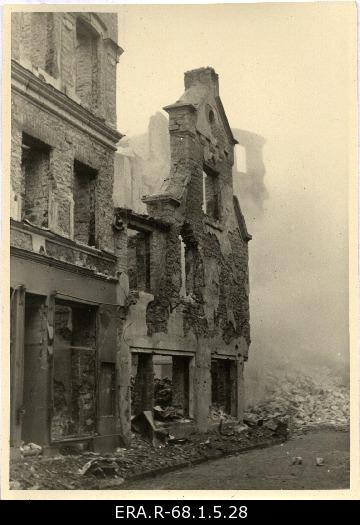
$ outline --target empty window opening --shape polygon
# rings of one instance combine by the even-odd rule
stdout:
[[[181,234],[179,235],[180,247],[181,280],[180,296],[184,297],[196,294],[198,269],[199,261],[199,256],[197,247],[197,243],[191,230],[187,223],[182,226]]]
[[[74,165],[73,194],[74,206],[74,240],[90,246],[95,246],[96,242],[95,235],[95,204],[96,170],[75,160]]]
[[[73,305],[58,302],[55,309],[55,326],[53,372],[52,388],[53,410],[51,425],[51,439],[55,441],[73,437],[93,435],[96,429],[95,411],[96,407],[95,394],[96,346],[96,310],[92,307]],[[102,378],[102,386],[109,381]]]
[[[155,421],[168,422],[187,419],[192,417],[192,387],[190,375],[191,358],[182,356],[156,355],[141,353],[132,353],[132,414],[136,415],[145,410],[153,410]]]
[[[56,34],[55,21],[54,17],[56,13],[46,12],[40,12],[36,13],[31,13],[31,23],[30,27],[31,31],[31,47],[26,51],[31,53],[31,62],[37,67],[42,69],[46,72],[54,77],[58,77],[55,36]]]
[[[40,227],[48,227],[48,216],[50,181],[50,147],[44,143],[24,133],[22,139],[22,150],[21,165],[25,191],[23,218]]]
[[[76,29],[76,93],[82,102],[94,109],[97,107],[98,100],[99,82],[98,35],[84,22],[77,20]]]
[[[233,404],[234,395],[236,387],[236,382],[234,382],[232,368],[237,364],[233,361],[222,359],[213,359],[211,362],[212,395],[212,410],[214,414],[219,414],[224,413],[230,415],[234,412],[235,408]]]
[[[131,390],[131,407],[132,415],[137,415],[144,411],[152,411],[154,404],[154,375],[152,354],[142,353],[138,353],[136,354],[132,354],[132,367]]]
[[[208,169],[205,170],[207,171],[203,171],[203,203],[202,208],[204,213],[210,218],[215,221],[220,220],[220,197],[219,178],[218,174]]]
[[[130,289],[143,291],[149,293],[151,289],[151,277],[150,273],[151,269],[150,262],[150,233],[133,229],[128,227],[128,267],[129,283]]]

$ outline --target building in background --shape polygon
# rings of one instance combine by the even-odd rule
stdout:
[[[116,129],[116,66],[122,51],[117,42],[117,19],[113,13],[13,13],[12,28],[11,273],[11,445],[15,453],[22,441],[39,443],[45,450],[58,450],[65,446],[107,451],[131,440],[131,419],[147,412],[151,420],[156,402],[156,376],[168,372],[168,402],[191,428],[207,431],[211,406],[219,406],[238,421],[242,419],[244,403],[243,372],[250,344],[248,250],[249,235],[233,187],[232,171],[235,142],[219,96],[218,76],[211,67],[185,73],[185,92],[176,103],[165,108],[169,115],[168,132],[162,132],[165,116],[152,118],[145,158],[138,154],[134,145],[125,144],[116,152],[121,135]],[[171,149],[165,160],[160,152],[169,144]]]
[[[158,192],[170,172],[170,139],[168,127],[168,120],[164,114],[158,112],[150,118],[147,133],[129,138],[125,136],[120,142],[116,156],[114,179],[114,189],[113,196],[115,206],[126,207],[140,213],[146,213],[146,206],[141,199],[143,195]]]

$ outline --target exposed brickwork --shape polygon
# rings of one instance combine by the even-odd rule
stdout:
[[[56,221],[59,227],[59,232],[70,237],[70,204],[73,200],[74,160],[80,160],[97,172],[95,187],[95,243],[98,248],[114,251],[114,244],[112,228],[113,212],[111,208],[113,176],[113,151],[90,137],[79,129],[71,126],[62,119],[24,101],[20,95],[13,93],[12,130],[12,151],[11,168],[12,172],[11,183],[15,192],[19,192],[23,200],[25,199],[25,186],[24,175],[21,169],[21,139],[23,131],[32,137],[37,138],[52,148],[50,156],[50,171],[49,178],[51,191],[54,201],[58,203]]]
[[[242,418],[243,389],[242,384],[242,368],[237,361],[247,358],[250,341],[248,264],[248,246],[249,236],[239,208],[233,197],[232,170],[235,142],[219,98],[218,81],[216,74],[210,67],[190,72],[185,75],[185,92],[178,102],[168,107],[171,157],[171,169],[162,194],[146,197],[146,202],[149,215],[172,224],[166,236],[166,244],[161,253],[163,264],[158,267],[157,285],[152,289],[154,300],[148,304],[146,319],[148,336],[164,333],[169,341],[179,334],[178,322],[182,322],[182,332],[188,349],[195,349],[196,362],[195,371],[195,415],[199,428],[204,429],[211,400],[211,380],[210,367],[211,357],[219,352],[232,356],[234,363],[231,367],[222,362],[213,375],[213,400],[223,405],[227,412]],[[181,238],[185,245],[185,297],[181,274]],[[153,259],[159,258],[158,246],[152,245]],[[174,323],[174,309],[178,323]],[[204,171],[206,180],[204,189]]]
[[[11,353],[19,357],[17,362],[12,358],[12,384],[11,429],[10,442],[18,448],[22,440],[51,447],[62,440],[88,443],[96,433],[93,446],[108,450],[120,445],[120,434],[128,441],[130,435],[129,374],[125,373],[130,353],[122,338],[127,309],[124,291],[117,293],[122,283],[116,280],[126,258],[126,238],[113,230],[113,187],[114,153],[121,134],[116,131],[116,66],[121,50],[117,44],[117,17],[111,14],[26,12],[12,14],[12,58],[11,71],[12,89],[11,198],[11,287],[16,293],[16,309],[12,308],[12,326],[17,335]],[[19,289],[24,296],[20,309]]]
[[[56,87],[108,121],[112,126],[116,127],[116,65],[122,50],[117,46],[117,17],[111,14],[75,13],[12,13],[12,58],[21,62],[27,67],[35,67],[49,75],[55,83]],[[111,24],[108,29],[107,23]]]
[[[184,100],[200,104],[197,110],[180,102],[167,108],[170,116],[169,125],[171,144],[172,167],[166,192],[181,200],[181,206],[172,213],[173,226],[167,237],[165,260],[155,301],[161,300],[165,307],[167,299],[179,299],[180,279],[179,232],[185,242],[186,266],[186,291],[194,297],[196,303],[186,305],[183,311],[184,329],[185,334],[192,330],[198,337],[213,338],[219,331],[225,346],[242,336],[250,343],[249,328],[248,283],[248,261],[247,240],[243,240],[234,212],[232,185],[233,142],[217,104],[218,89],[217,76],[211,68],[191,72],[186,75]],[[211,260],[216,262],[216,274],[219,279],[216,298],[208,294]],[[164,217],[166,202],[149,198],[148,203],[149,213],[159,217]],[[206,216],[203,212],[203,171],[207,173],[206,197],[209,210]],[[212,319],[205,315],[205,309],[210,301],[214,302]],[[164,331],[163,320],[159,327]]]
[[[50,177],[50,153],[49,148],[44,144],[23,135],[22,146],[21,168],[23,179],[23,184],[25,187],[23,202],[24,203],[23,216],[28,220],[37,226],[44,227],[48,227],[48,217]]]
[[[76,94],[80,99],[82,104],[87,105],[94,110],[98,108],[99,86],[100,82],[99,75],[99,42],[98,37],[83,24],[78,21],[76,25]]]
[[[38,395],[44,406],[44,426],[53,417],[53,437],[60,439],[73,435],[89,436],[95,431],[99,434],[92,445],[99,448],[119,445],[114,436],[121,433],[126,443],[131,437],[130,414],[152,409],[154,404],[153,351],[173,356],[173,402],[183,407],[185,416],[195,416],[199,429],[205,430],[211,399],[211,360],[218,352],[230,356],[235,366],[218,368],[213,398],[228,405],[226,409],[241,417],[239,396],[243,365],[250,342],[249,325],[247,232],[240,212],[233,200],[232,172],[234,141],[219,98],[217,74],[210,68],[189,72],[185,77],[186,93],[175,105],[168,106],[171,156],[171,167],[161,195],[147,197],[148,218],[122,210],[114,219],[112,198],[114,181],[114,150],[120,135],[110,128],[116,124],[116,64],[121,52],[117,45],[116,17],[91,13],[16,13],[13,18],[13,57],[19,64],[13,63],[12,130],[11,172],[13,221],[12,245],[32,251],[31,261],[47,261],[50,287],[45,303],[41,308],[41,322],[48,332],[41,340],[46,359]],[[52,265],[66,274],[69,264],[94,271],[101,282],[96,293],[105,294],[105,285],[113,288],[110,298],[87,298],[94,303],[86,308],[79,289],[62,294],[63,285],[73,278],[52,279]],[[138,351],[132,408],[130,404],[131,354]],[[92,272],[71,268],[79,281]],[[150,158],[157,148],[153,139],[149,145]],[[50,390],[55,413],[49,414]],[[16,207],[20,207],[25,223],[21,224]],[[39,293],[29,289],[24,275],[26,294]],[[50,369],[55,363],[55,377],[50,376]],[[203,192],[203,172],[208,178]]]

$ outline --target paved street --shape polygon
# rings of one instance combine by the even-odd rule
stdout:
[[[121,487],[125,489],[211,489],[215,490],[246,489],[337,489],[349,487],[349,434],[345,432],[339,432],[328,430],[323,430],[297,437],[284,444],[265,449],[252,451],[235,457],[230,457],[213,461],[152,478],[132,482]],[[295,455],[303,457],[303,463],[299,465],[292,465],[292,459]],[[324,466],[316,466],[316,457],[324,457]]]

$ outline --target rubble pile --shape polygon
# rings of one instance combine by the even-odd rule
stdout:
[[[54,490],[87,489],[91,490],[115,488],[120,487],[126,480],[136,476],[142,476],[158,469],[171,469],[208,459],[218,458],[225,454],[234,454],[249,446],[262,446],[266,443],[274,443],[274,433],[266,427],[247,428],[245,432],[227,432],[222,434],[216,429],[204,435],[194,432],[185,439],[170,435],[165,442],[156,446],[138,434],[133,434],[131,446],[126,449],[122,448],[113,453],[102,454],[90,451],[75,455],[58,455],[54,457],[32,456],[12,461],[10,467],[10,487],[15,490]]]
[[[181,420],[184,422],[189,422],[192,420],[184,418],[184,412],[182,407],[167,406],[163,409],[160,405],[158,405],[154,407],[153,406],[154,416],[155,419],[161,421],[170,421]]]
[[[30,443],[26,444],[23,441],[20,447],[20,451],[21,455],[25,457],[28,456],[37,456],[43,453],[42,448],[42,447],[34,443]]]
[[[213,404],[210,408],[209,419],[213,422],[218,422],[221,420],[224,422],[234,423],[237,422],[237,418],[234,417],[224,411],[224,407],[219,406],[215,404]]]
[[[154,384],[154,393],[155,405],[159,405],[160,407],[164,409],[172,404],[172,380],[166,377],[161,379],[155,377]]]
[[[349,386],[340,383],[330,377],[321,377],[317,382],[316,378],[296,373],[282,376],[271,376],[267,378],[268,389],[266,399],[255,405],[248,407],[245,413],[245,422],[256,419],[259,424],[270,419],[289,417],[292,430],[301,431],[319,426],[330,426],[340,428],[349,426]]]

